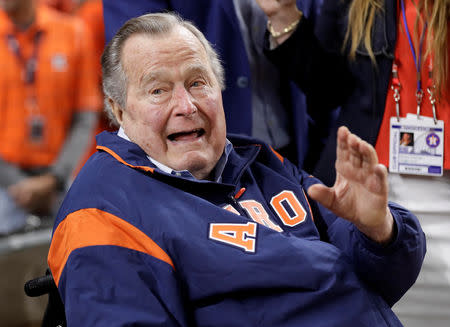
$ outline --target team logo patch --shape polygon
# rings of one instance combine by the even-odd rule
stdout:
[[[429,147],[434,148],[438,147],[440,143],[440,139],[438,135],[435,133],[429,133],[426,138],[426,142]]]
[[[54,71],[60,72],[64,72],[67,71],[68,63],[66,55],[62,54],[56,54],[52,56],[51,61],[51,65]]]
[[[240,248],[246,252],[254,253],[256,246],[257,224],[252,222],[248,222],[246,223],[211,223],[209,226],[209,238],[216,241],[230,245],[234,247]]]

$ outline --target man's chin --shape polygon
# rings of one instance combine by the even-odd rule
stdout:
[[[196,151],[191,151],[182,155],[180,159],[176,161],[178,162],[172,168],[179,171],[184,170],[188,171],[197,178],[202,179],[208,176],[216,164],[211,162],[212,160],[207,158],[207,157],[204,153],[200,153]]]

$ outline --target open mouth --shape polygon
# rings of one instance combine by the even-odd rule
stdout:
[[[171,141],[177,141],[190,140],[198,138],[204,135],[206,131],[202,128],[198,128],[190,131],[174,133],[169,135],[168,138]]]

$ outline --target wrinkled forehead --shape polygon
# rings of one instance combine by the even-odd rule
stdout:
[[[146,71],[150,69],[175,68],[190,64],[204,65],[206,68],[210,66],[206,50],[202,44],[194,34],[182,26],[176,26],[168,33],[153,35],[141,33],[135,34],[129,37],[125,42],[122,53],[122,63],[126,72],[129,77],[140,72]]]

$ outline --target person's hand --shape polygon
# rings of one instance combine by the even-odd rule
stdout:
[[[16,204],[31,213],[40,214],[48,214],[50,211],[57,192],[57,178],[50,174],[35,176],[24,179],[8,188],[8,191],[11,197],[15,200]]]
[[[261,8],[267,16],[274,31],[279,32],[293,23],[299,21],[302,15],[301,11],[299,11],[295,0],[256,0],[257,3]],[[276,43],[280,44],[286,40],[292,34],[293,30],[289,33],[283,34],[275,39]]]
[[[379,163],[374,147],[350,132],[345,126],[338,129],[336,171],[337,176],[334,186],[330,188],[320,184],[312,185],[307,192],[313,199],[319,202],[337,215],[352,222],[362,232],[371,239],[379,243],[388,243],[394,235],[394,220],[387,205],[388,193],[387,170],[385,166]]]

